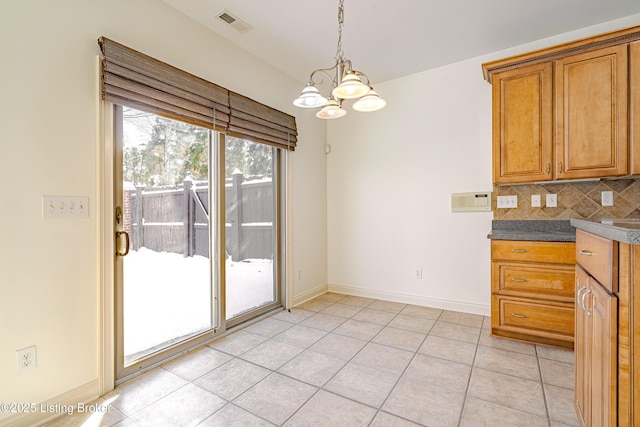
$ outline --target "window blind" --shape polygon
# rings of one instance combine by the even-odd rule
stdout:
[[[297,144],[297,129],[294,117],[236,93],[120,44],[105,37],[100,37],[98,41],[102,54],[100,71],[101,95],[104,100],[225,133],[234,136],[294,151]]]

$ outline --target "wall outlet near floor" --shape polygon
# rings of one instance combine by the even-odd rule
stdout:
[[[34,369],[37,367],[37,350],[35,345],[25,348],[16,351],[17,371],[19,373]]]
[[[420,267],[414,269],[413,276],[414,279],[422,279],[422,268],[418,268]]]
[[[613,191],[602,191],[601,194],[601,202],[602,206],[613,206],[614,204],[613,195]]]
[[[547,194],[546,197],[546,206],[549,207],[557,207],[557,194]]]
[[[531,195],[531,206],[534,207],[540,207],[541,205],[541,196],[539,195]]]
[[[498,196],[497,199],[497,207],[500,208],[517,208],[518,202],[518,196],[516,195],[512,195],[510,196]]]

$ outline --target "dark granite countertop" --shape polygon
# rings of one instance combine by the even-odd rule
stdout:
[[[627,220],[623,219],[605,220],[607,223],[578,219],[571,219],[570,222],[573,227],[577,228],[608,239],[635,245],[640,244],[640,220]]]
[[[537,241],[575,242],[575,229],[572,225],[569,220],[493,220],[491,233],[486,237],[495,240],[514,240]]]

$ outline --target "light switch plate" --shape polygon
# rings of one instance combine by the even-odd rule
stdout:
[[[509,196],[498,196],[497,199],[497,207],[500,208],[517,208],[518,204],[518,196],[516,195],[511,195]]]
[[[549,207],[557,207],[557,194],[547,194],[546,197],[546,206]]]
[[[42,218],[75,217],[89,217],[89,197],[62,196],[42,196]]]
[[[613,191],[602,191],[601,194],[601,205],[604,206],[613,206],[614,202]]]

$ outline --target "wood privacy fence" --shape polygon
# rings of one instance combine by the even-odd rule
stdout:
[[[131,250],[137,250],[143,247],[160,252],[182,253],[186,258],[194,255],[209,256],[209,219],[210,207],[208,182],[193,182],[189,177],[179,187],[146,189],[139,185],[124,192],[125,229],[131,236]],[[274,237],[273,219],[274,205],[272,179],[266,178],[245,181],[242,173],[237,173],[225,183],[225,227],[227,256],[236,261],[252,258],[267,259],[272,258]]]

